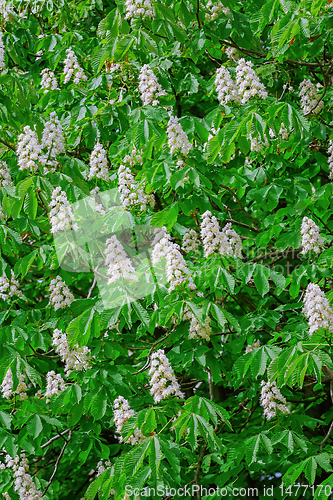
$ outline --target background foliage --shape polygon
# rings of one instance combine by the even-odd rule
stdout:
[[[305,288],[310,281],[318,284],[331,298],[333,250],[332,185],[329,179],[328,141],[332,136],[333,13],[330,1],[225,0],[230,14],[221,13],[209,22],[204,15],[211,9],[199,0],[154,2],[154,17],[125,20],[125,3],[102,0],[67,1],[54,0],[34,3],[14,1],[7,21],[2,14],[6,67],[0,74],[1,161],[7,161],[15,186],[2,186],[0,196],[5,218],[0,222],[1,273],[13,269],[24,296],[0,302],[1,342],[0,380],[11,366],[15,386],[22,371],[31,384],[28,401],[0,398],[0,447],[13,456],[25,449],[37,487],[43,492],[48,484],[65,441],[58,435],[70,428],[71,436],[58,462],[55,474],[43,499],[108,498],[112,487],[116,498],[124,498],[125,485],[180,487],[193,482],[204,486],[249,487],[275,485],[274,498],[281,498],[281,476],[286,489],[297,481],[304,485],[333,484],[331,425],[333,414],[330,390],[333,366],[330,334],[322,330],[310,337],[302,309]],[[118,187],[117,169],[133,146],[143,150],[144,165],[135,167],[136,179],[146,179],[147,191],[155,193],[156,207],[144,213],[133,211],[134,222],[165,225],[178,244],[189,227],[199,231],[200,216],[209,209],[224,226],[228,221],[243,239],[243,259],[191,253],[185,257],[202,298],[183,287],[169,293],[165,287],[157,287],[154,294],[117,310],[103,310],[96,286],[87,300],[94,274],[69,272],[58,267],[48,216],[52,190],[60,185],[71,202],[79,201],[97,185],[103,190]],[[66,138],[66,151],[56,172],[45,175],[18,169],[16,150],[18,136],[26,125],[35,125],[39,138],[51,111],[56,111]],[[228,47],[236,47],[238,56],[250,61],[269,94],[266,100],[253,98],[246,104],[219,105],[214,82],[217,67],[236,67],[224,51]],[[66,330],[92,351],[91,369],[71,372],[65,390],[49,401],[33,397],[38,389],[45,389],[45,374],[52,369],[63,374],[63,366],[50,345],[54,328]],[[148,369],[140,371],[153,351],[163,348],[187,397],[183,400],[172,397],[155,405],[148,386]],[[124,436],[139,427],[148,439],[135,446],[120,444],[115,436],[112,405],[118,394],[128,399],[136,414],[123,429]],[[180,169],[169,151],[166,130],[169,115],[163,106],[171,106],[194,147]],[[261,380],[276,380],[291,412],[266,422],[259,401]],[[158,106],[142,105],[137,79],[143,64],[150,64],[166,93]],[[318,225],[327,247],[320,254],[300,254],[302,217],[311,217]],[[188,339],[189,321],[171,322],[174,315],[180,316],[187,304],[202,323],[209,314],[213,331],[210,341]],[[89,157],[97,139],[108,149],[109,181],[87,180]],[[325,106],[319,113],[305,116],[300,106],[299,85],[305,78],[322,85],[318,94]],[[69,308],[57,311],[49,306],[48,285],[53,277],[60,274],[76,298]],[[64,83],[63,64],[68,48],[72,47],[88,79],[79,85]],[[40,87],[42,69],[51,67],[61,89],[44,93]],[[16,499],[11,471],[1,471],[0,491]],[[297,495],[306,498],[328,498],[314,486]],[[251,151],[250,135],[269,143],[261,152]],[[96,467],[101,458],[114,465],[96,479]],[[245,347],[259,338],[262,346],[244,355]],[[288,128],[287,141],[277,137],[282,123]],[[112,62],[122,64],[117,77],[109,71]],[[121,334],[107,329],[118,321]],[[208,137],[213,127],[219,133]]]

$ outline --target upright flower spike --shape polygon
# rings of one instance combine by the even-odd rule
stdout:
[[[207,4],[206,5],[206,9],[209,11],[205,13],[205,17],[206,21],[211,21],[216,19],[222,11],[226,16],[230,15],[230,9],[222,4],[220,0],[208,0]]]
[[[226,237],[230,246],[232,251],[232,255],[233,255],[241,259],[242,259],[242,241],[240,237],[236,231],[232,228],[232,224],[231,223],[227,223],[224,227],[222,231],[222,232]]]
[[[276,416],[279,411],[284,414],[290,414],[290,410],[286,406],[287,402],[281,393],[277,386],[275,381],[269,382],[262,381],[261,384],[262,390],[261,388],[260,403],[264,410],[264,415],[268,421],[269,420]]]
[[[65,333],[62,333],[62,330],[56,329],[53,331],[52,344],[54,346],[55,350],[60,357],[62,362],[65,363],[64,371],[67,377],[73,370],[78,371],[87,370],[90,368],[90,364],[91,352],[89,348],[85,346],[79,347],[77,343],[71,350],[69,347],[67,337]]]
[[[152,70],[150,69],[148,64],[146,64],[141,67],[139,78],[139,90],[141,94],[143,105],[152,104],[152,106],[157,106],[159,103],[158,96],[168,95],[159,83],[157,78]]]
[[[142,433],[137,427],[133,433],[125,442],[121,434],[122,428],[126,421],[135,414],[134,410],[130,408],[129,401],[122,397],[123,396],[118,396],[113,404],[114,412],[114,420],[115,424],[119,442],[122,443],[124,442],[129,444],[134,445],[138,444],[145,440],[145,437]]]
[[[184,312],[183,320],[189,320],[190,322],[189,335],[188,339],[199,339],[201,338],[208,341],[210,340],[210,335],[212,334],[212,330],[210,326],[211,319],[207,316],[204,321],[203,325],[200,323],[190,309],[186,308],[188,309]]]
[[[13,391],[13,381],[11,368],[9,368],[6,373],[3,382],[1,386],[2,396],[7,399],[10,399],[13,395],[18,395],[20,400],[24,400],[28,399],[26,392],[28,388],[25,382],[25,375],[21,372],[18,385],[15,391]]]
[[[90,168],[88,180],[91,180],[94,176],[101,179],[107,181],[109,180],[108,172],[107,155],[106,151],[101,143],[96,143],[90,157]]]
[[[182,250],[186,252],[187,253],[191,251],[196,252],[194,253],[199,253],[199,243],[198,236],[195,230],[194,229],[190,229],[184,234],[182,242]]]
[[[329,303],[329,302],[324,293],[317,284],[309,283],[307,287],[304,299],[304,306],[302,312],[307,319],[310,327],[309,334],[311,335],[315,332],[321,329],[327,330],[331,333],[333,333],[333,312]]]
[[[324,109],[324,103],[325,102],[321,101],[319,103],[320,95],[318,95],[318,91],[322,85],[318,84],[315,86],[309,79],[305,79],[300,83],[300,87],[301,107],[305,116],[311,112],[316,116]]]
[[[234,82],[228,69],[221,65],[216,71],[215,82],[215,86],[220,104],[224,105],[231,101],[236,101],[234,102],[240,103],[241,100],[238,91],[237,87]]]
[[[263,99],[267,99],[268,95],[264,85],[260,81],[257,75],[253,69],[253,65],[251,61],[247,61],[243,58],[238,61],[236,69],[236,85],[238,92],[241,97],[241,104],[247,103],[251,97],[257,96]]]
[[[58,374],[54,371],[52,370],[47,373],[46,377],[47,385],[45,395],[46,399],[46,403],[48,403],[53,395],[58,395],[66,389],[66,386],[64,381],[60,374]]]
[[[20,298],[22,297],[22,293],[19,289],[19,282],[16,280],[15,275],[13,270],[11,270],[11,277],[9,280],[4,272],[3,275],[0,279],[0,298],[4,300],[8,300],[10,298],[14,297],[15,295],[19,297]]]
[[[144,18],[149,17],[153,17],[153,12],[152,5],[150,0],[125,0],[125,8],[126,10],[125,19],[128,20],[132,18],[137,18],[141,17]]]
[[[151,360],[149,374],[151,378],[149,382],[151,386],[150,393],[154,398],[155,404],[168,397],[173,395],[179,398],[183,398],[186,396],[181,392],[180,387],[170,363],[168,359],[165,355],[164,350],[160,349],[152,355]]]
[[[324,242],[319,233],[319,228],[312,219],[308,218],[309,217],[304,217],[302,221],[301,231],[302,239],[301,245],[303,249],[302,251],[303,255],[312,250],[316,253],[319,253],[324,246]]]
[[[3,40],[3,33],[0,29],[0,71],[4,69],[5,69],[6,65],[5,64],[5,48]]]
[[[64,82],[65,84],[69,82],[72,76],[73,76],[75,84],[79,84],[81,80],[86,81],[89,79],[84,74],[83,70],[80,66],[78,62],[77,57],[71,47],[66,52],[66,58],[64,62],[64,72],[65,78]]]
[[[60,90],[55,76],[53,72],[52,72],[50,68],[46,68],[42,70],[41,75],[41,89],[44,89],[44,93],[48,93],[51,90]]]
[[[58,231],[73,229],[73,230],[78,231],[79,229],[78,224],[74,223],[75,217],[72,209],[68,200],[65,192],[61,191],[61,187],[59,186],[53,190],[52,195],[50,206],[51,209],[49,215],[49,219],[52,227],[51,229],[51,233],[55,233]]]
[[[152,253],[152,264],[155,265],[164,257],[166,260],[166,275],[169,285],[169,293],[177,287],[183,285],[187,286],[191,291],[196,289],[191,273],[186,264],[186,262],[180,251],[180,246],[172,242],[169,234],[167,233],[165,228],[162,228],[165,234],[154,246]]]
[[[63,309],[67,307],[75,300],[73,295],[70,291],[66,284],[59,275],[57,277],[51,280],[49,287],[50,290],[49,305],[53,306],[54,310]]]
[[[49,121],[47,122],[43,131],[42,139],[41,143],[41,147],[44,152],[41,156],[39,161],[43,165],[44,169],[44,175],[50,172],[55,172],[56,168],[59,164],[56,159],[58,155],[65,152],[65,146],[63,134],[63,130],[59,120],[55,112],[51,112]]]
[[[38,141],[36,130],[31,130],[30,125],[23,128],[24,133],[20,134],[18,138],[18,144],[16,153],[18,156],[18,160],[19,170],[29,170],[33,173],[37,172],[38,167],[38,163],[40,159],[42,151],[40,145]]]
[[[200,226],[201,238],[203,242],[204,256],[207,257],[212,254],[217,250],[221,255],[230,255],[233,253],[232,248],[228,240],[227,235],[220,230],[219,224],[216,218],[210,211],[206,211],[201,217],[202,221]]]
[[[109,276],[108,284],[115,282],[120,279],[125,279],[131,281],[138,281],[138,277],[136,276],[135,271],[123,247],[114,234],[112,237],[106,240],[106,248],[104,253],[105,257],[105,264],[108,265],[107,276]]]
[[[13,489],[19,496],[20,500],[43,500],[43,493],[37,489],[32,477],[29,473],[29,465],[24,452],[14,458],[9,455],[5,455],[5,460],[6,468],[13,470],[13,476],[15,480],[13,485]],[[9,496],[6,498],[10,498]]]
[[[13,185],[13,181],[7,164],[5,161],[0,161],[0,188],[1,188],[6,185]]]
[[[187,136],[178,120],[178,117],[170,116],[167,126],[168,145],[170,149],[170,154],[172,155],[177,152],[179,152],[186,156],[193,147],[193,146],[189,141]]]

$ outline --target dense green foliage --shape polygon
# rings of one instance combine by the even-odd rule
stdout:
[[[332,329],[318,329],[310,336],[308,322],[302,311],[307,284],[315,282],[332,301],[333,232],[332,201],[328,146],[332,137],[333,5],[329,1],[227,0],[215,19],[208,19],[215,1],[191,0],[152,2],[153,16],[126,19],[126,3],[103,0],[0,3],[6,66],[0,71],[0,161],[7,162],[14,185],[1,185],[0,198],[3,215],[0,222],[0,274],[6,282],[13,270],[22,294],[0,299],[0,383],[11,368],[14,393],[23,372],[29,398],[22,400],[18,394],[0,398],[0,448],[13,457],[25,451],[36,486],[46,500],[65,500],[125,498],[125,487],[180,488],[189,485],[223,488],[235,498],[254,498],[233,492],[233,488],[275,488],[271,498],[326,498],[333,483],[332,452],[333,390]],[[174,242],[180,245],[187,229],[195,229],[199,239],[202,216],[208,209],[218,220],[221,230],[228,222],[242,238],[242,257],[215,252],[205,257],[201,240],[198,252],[182,252],[197,289],[158,283],[148,296],[105,310],[92,269],[77,271],[62,267],[56,254],[49,216],[52,193],[59,185],[71,203],[85,199],[97,185],[101,192],[119,187],[118,168],[133,149],[142,150],[142,160],[131,167],[136,182],[144,181],[146,194],[154,194],[155,207],[142,212],[138,206],[128,208],[133,225],[166,226]],[[19,169],[17,148],[24,126],[35,127],[40,142],[45,125],[54,110],[63,128],[65,147],[55,171]],[[268,93],[267,98],[250,97],[247,102],[220,104],[214,82],[218,67],[227,67],[233,80],[240,57],[253,62],[253,68]],[[184,399],[171,396],[155,404],[149,385],[149,361],[156,350],[163,349],[177,377]],[[51,341],[55,328],[67,333],[69,345],[87,346],[91,352],[90,367],[65,375],[63,362]],[[261,382],[275,379],[290,412],[265,419],[260,401]],[[140,444],[121,444],[116,434],[113,403],[120,394],[135,412],[122,429],[124,441],[138,428],[146,438]],[[148,63],[165,92],[157,105],[143,104],[138,86],[140,69]],[[177,118],[193,147],[187,155],[169,153],[167,130],[170,110]],[[304,216],[314,220],[323,238],[320,253],[301,253],[301,227]],[[55,310],[48,297],[50,281],[60,275],[76,299],[67,308]],[[108,153],[108,179],[89,178],[89,157],[98,140]],[[64,83],[64,61],[71,46],[88,80]],[[189,311],[201,324],[210,317],[210,339],[189,337],[190,322],[182,316]],[[301,107],[300,83],[308,79],[319,84],[314,103],[307,112]],[[15,491],[12,469],[0,469],[0,493],[8,492],[10,499],[30,498]],[[53,370],[63,376],[66,388],[48,399],[44,397],[47,373]],[[59,88],[45,93],[41,85],[41,71],[47,67],[54,72]],[[101,459],[112,462],[97,478],[97,464]],[[260,346],[244,354],[247,346],[260,339]],[[227,57],[226,48],[234,48],[233,57]],[[296,493],[295,482],[305,486]],[[255,138],[263,147],[254,148]]]

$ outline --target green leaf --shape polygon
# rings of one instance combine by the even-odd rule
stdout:
[[[259,265],[256,265],[254,273],[254,282],[257,289],[259,293],[262,297],[268,293],[269,289],[269,284],[266,276],[263,270],[263,266]]]

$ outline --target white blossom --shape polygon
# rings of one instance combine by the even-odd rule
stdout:
[[[171,395],[175,395],[179,398],[183,398],[186,396],[181,392],[180,387],[170,363],[168,359],[165,355],[164,350],[160,349],[151,356],[149,375],[151,377],[149,382],[151,386],[150,393],[154,398],[155,404]]]
[[[309,217],[304,217],[302,221],[301,231],[302,239],[301,245],[303,248],[302,253],[305,254],[312,250],[316,253],[319,253],[324,246],[324,242],[319,233],[319,228],[312,219],[308,218]]]
[[[61,375],[52,370],[47,373],[46,377],[47,385],[45,395],[47,397],[46,402],[47,404],[50,400],[50,399],[53,395],[57,395],[59,394],[66,389],[65,383]]]
[[[262,152],[264,148],[265,147],[269,147],[269,143],[267,139],[266,135],[264,135],[264,143],[262,143],[259,136],[255,137],[252,137],[252,135],[250,135],[251,145],[250,147],[251,151]]]
[[[20,456],[16,456],[14,459],[9,455],[5,455],[5,461],[7,469],[12,469],[14,478],[15,479],[13,487],[14,491],[18,493],[20,500],[43,500],[43,495],[41,491],[37,490],[36,486],[33,481],[32,477],[29,473],[29,468],[28,461],[25,456],[25,452],[21,452]]]
[[[290,414],[290,410],[286,406],[287,402],[281,393],[277,386],[275,381],[269,382],[262,381],[261,384],[262,390],[261,388],[260,403],[264,410],[264,415],[268,421],[269,420],[276,416],[279,411],[284,414]]]
[[[51,211],[50,209],[49,217],[50,223],[52,227],[51,229],[51,233],[56,233],[57,231],[68,230],[72,228],[73,230],[78,231],[79,229],[78,225],[74,223],[75,217],[72,209],[68,200],[65,192],[61,190],[60,185],[52,191],[52,197],[50,205]]]
[[[200,226],[201,238],[203,242],[204,253],[204,257],[207,257],[212,254],[217,250],[221,255],[231,255],[233,252],[231,245],[226,234],[220,230],[220,227],[218,221],[215,216],[212,215],[210,211],[206,211],[201,217],[202,221]]]
[[[307,287],[304,299],[304,306],[302,312],[308,320],[310,329],[309,334],[311,335],[318,330],[323,329],[327,330],[333,333],[333,312],[327,298],[326,298],[324,293],[317,284],[309,283]]]
[[[289,134],[287,129],[284,123],[282,121],[281,126],[278,135],[285,141],[287,141],[289,137]]]
[[[227,17],[230,13],[230,9],[226,7],[224,7],[220,0],[208,0],[207,4],[206,5],[206,9],[209,11],[205,13],[205,17],[206,21],[209,21],[214,20],[219,16],[220,12],[223,12]]]
[[[135,207],[140,207],[140,211],[146,211],[149,203],[153,209],[155,203],[155,199],[153,194],[147,195],[144,191],[144,180],[139,183],[135,182],[134,176],[130,168],[124,165],[120,165],[118,172],[118,190],[120,194],[120,198],[124,208],[127,209],[132,206]],[[125,161],[127,157],[130,158],[127,154],[123,161]]]
[[[79,85],[80,80],[87,81],[88,79],[84,74],[83,70],[78,63],[77,57],[71,47],[66,52],[66,58],[64,62],[64,73],[65,77],[64,82],[65,84],[69,82],[72,76],[74,77],[74,83]]]
[[[97,195],[100,190],[100,189],[98,186],[91,190],[90,191],[90,195],[95,198],[94,199],[95,203],[94,208],[96,212],[103,216],[106,214],[105,209],[103,205],[97,202]]]
[[[90,366],[91,351],[87,346],[79,347],[78,344],[74,345],[73,349],[69,348],[67,337],[65,333],[62,333],[62,330],[56,329],[53,331],[52,344],[55,348],[55,350],[60,357],[62,362],[65,363],[64,371],[67,377],[73,370],[77,371],[88,370]]]
[[[1,13],[5,21],[10,21],[10,14],[12,14],[11,7],[13,6],[13,2],[12,2],[5,0],[0,0],[0,15]]]
[[[166,275],[168,283],[170,284],[169,288],[169,292],[173,291],[177,286],[186,285],[191,291],[196,289],[191,273],[186,264],[185,260],[180,251],[180,246],[172,242],[169,234],[167,233],[165,228],[163,228],[164,235],[154,246],[152,253],[152,264],[155,265],[164,257],[166,260]]]
[[[51,112],[50,119],[46,124],[44,128],[42,137],[41,146],[44,152],[39,161],[43,165],[44,169],[44,176],[49,172],[54,172],[59,164],[56,159],[58,155],[65,152],[65,147],[63,134],[63,130],[59,120],[55,112]]]
[[[4,300],[6,300],[16,295],[20,298],[22,297],[22,293],[19,289],[19,282],[16,280],[15,275],[13,270],[11,270],[11,277],[9,280],[4,272],[3,275],[0,279],[0,298]]]
[[[0,188],[6,185],[13,185],[13,181],[7,164],[5,161],[0,161]]]
[[[324,107],[324,102],[322,101],[317,105],[316,105],[321,97],[317,95],[321,85],[318,83],[316,87],[309,79],[304,79],[300,84],[300,92],[299,94],[301,98],[301,106],[304,115],[309,114],[312,109],[316,106],[316,108],[311,112],[315,115],[318,115]]]
[[[148,64],[144,64],[141,69],[139,76],[139,90],[141,94],[141,98],[144,106],[145,105],[151,104],[156,107],[159,103],[158,98],[159,96],[168,95],[159,83],[157,78],[152,70],[150,69]]]
[[[49,286],[50,292],[49,301],[49,305],[53,306],[54,310],[63,309],[70,305],[75,299],[73,295],[66,284],[59,275],[56,278],[52,279]]]
[[[122,427],[128,419],[132,417],[135,413],[133,409],[131,409],[128,400],[121,396],[118,396],[113,404],[114,412],[114,421],[119,442],[122,443],[124,442],[133,445],[140,443],[145,440],[145,436],[142,433],[137,427],[132,434],[125,442],[121,434]]]
[[[231,247],[232,251],[232,255],[233,255],[241,259],[242,259],[242,242],[240,237],[236,231],[232,228],[232,224],[231,223],[227,223],[224,227],[222,231],[223,233],[227,238]]]
[[[38,166],[38,162],[40,158],[41,154],[41,146],[38,141],[36,130],[32,131],[29,125],[23,128],[24,133],[20,134],[18,138],[18,143],[17,150],[19,170],[29,170],[33,173],[37,172]]]
[[[245,354],[246,354],[259,348],[260,348],[261,344],[260,345],[260,340],[254,340],[252,344],[251,345],[247,345],[245,352]]]
[[[132,265],[130,260],[125,252],[123,247],[114,234],[112,237],[106,240],[106,248],[104,253],[105,257],[105,264],[108,265],[107,274],[109,276],[108,285],[120,279],[125,279],[131,281],[138,281],[138,278],[135,273],[135,270]]]
[[[144,18],[149,17],[153,17],[153,12],[152,5],[150,0],[126,0],[125,3],[126,14],[125,15],[125,19],[128,20],[132,18],[136,18],[140,17]]]
[[[217,69],[215,79],[215,85],[218,96],[218,101],[219,99],[220,104],[224,105],[231,101],[234,101],[240,103],[240,98],[237,87],[234,82],[228,69],[222,66]]]
[[[263,99],[267,99],[268,95],[264,85],[260,81],[257,75],[253,69],[253,65],[251,61],[247,61],[243,58],[238,61],[236,69],[236,85],[239,94],[242,98],[241,100],[241,104],[247,103],[251,97],[257,96]]]
[[[18,385],[15,391],[13,391],[13,380],[11,368],[9,368],[6,373],[1,386],[2,396],[7,399],[10,399],[14,395],[19,395],[20,400],[24,400],[28,399],[26,392],[28,388],[25,382],[25,375],[21,372]]]
[[[210,340],[210,336],[212,332],[210,325],[211,319],[207,316],[204,321],[204,324],[201,324],[189,308],[186,308],[183,317],[184,320],[189,320],[190,322],[189,335],[188,339],[197,339],[202,338],[208,341]]]
[[[95,177],[108,181],[109,180],[108,171],[107,155],[106,151],[101,143],[97,142],[95,145],[90,157],[90,168],[88,180],[90,180]]]
[[[103,461],[104,460],[100,460],[97,464],[97,477],[103,473],[106,470],[112,466],[111,462],[107,460]],[[110,495],[115,494],[114,490],[112,489],[111,488]]]
[[[4,69],[5,69],[5,48],[3,40],[3,34],[1,30],[0,31],[0,71]]]
[[[236,48],[232,47],[227,47],[225,50],[225,54],[226,54],[228,58],[236,62],[238,60],[239,56]]]
[[[181,249],[187,253],[191,251],[194,251],[195,253],[199,253],[199,243],[198,236],[195,230],[194,229],[191,229],[187,230],[183,237]]]
[[[46,68],[42,70],[41,75],[41,81],[40,85],[43,90],[44,88],[44,93],[48,93],[50,89],[51,90],[60,90],[54,73],[52,72],[50,68]]]
[[[179,151],[186,156],[193,147],[193,145],[189,141],[187,136],[178,120],[178,117],[170,116],[167,126],[168,145],[170,149],[170,153],[171,155]]]

